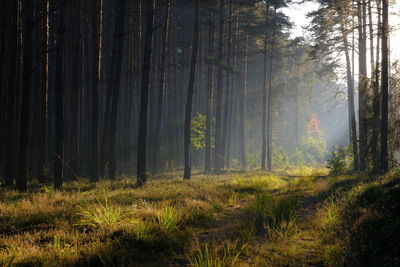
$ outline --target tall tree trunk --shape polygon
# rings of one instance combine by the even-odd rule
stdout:
[[[153,166],[153,174],[157,174],[159,172],[160,164],[160,136],[162,119],[163,111],[165,90],[166,64],[166,58],[168,50],[169,35],[170,21],[170,1],[172,0],[167,0],[165,8],[165,13],[163,33],[162,39],[161,58],[160,66],[159,83],[159,91],[156,109],[156,121],[154,141],[154,151],[152,159],[153,159],[152,168]]]
[[[380,98],[381,98],[379,85],[380,85],[379,81],[380,75],[379,76],[380,58],[380,51],[381,19],[381,1],[377,0],[378,25],[377,36],[376,55],[376,59],[374,69],[375,69],[374,73],[373,96],[373,112],[372,125],[371,148],[371,152],[373,169],[372,170],[373,173],[379,173],[380,156],[379,149],[380,115],[380,102],[381,104]]]
[[[70,125],[71,135],[69,147],[70,157],[70,167],[72,170],[72,176],[76,179],[75,175],[78,175],[79,171],[80,154],[79,153],[79,140],[80,118],[79,98],[82,86],[82,55],[81,22],[81,0],[73,0],[73,31],[72,58],[71,79],[70,106]]]
[[[224,0],[219,0],[219,30],[217,58],[218,60],[217,86],[216,89],[217,93],[216,100],[216,120],[215,143],[215,158],[214,156],[215,164],[215,171],[218,175],[220,173],[223,166],[222,133],[222,112],[221,108],[222,104],[222,94],[223,86],[222,82],[223,76],[223,68],[222,64],[223,60],[224,33],[224,17],[223,13],[224,9]]]
[[[144,185],[146,182],[146,150],[147,124],[148,102],[149,79],[150,73],[150,66],[152,50],[153,35],[154,13],[154,0],[147,0],[147,22],[146,29],[144,46],[143,63],[142,71],[141,94],[141,99],[139,123],[138,149],[137,162],[137,185],[140,186]]]
[[[353,167],[354,171],[359,171],[359,160],[358,147],[357,138],[356,119],[354,103],[354,88],[353,77],[351,69],[351,65],[349,51],[349,46],[347,37],[345,32],[345,28],[341,12],[340,14],[341,18],[340,25],[341,29],[346,61],[346,71],[348,95],[348,108],[349,116],[350,138],[352,142],[353,150],[353,156],[354,160],[353,163]]]
[[[15,134],[16,108],[16,92],[18,87],[16,78],[17,68],[17,40],[18,36],[17,31],[18,5],[18,1],[12,0],[7,1],[10,6],[9,7],[10,18],[8,22],[9,24],[8,35],[8,69],[9,73],[8,88],[7,113],[6,140],[7,152],[8,152],[6,160],[7,161],[6,165],[5,186],[11,186],[16,176],[16,166],[17,146]]]
[[[243,73],[242,77],[243,81],[243,86],[239,92],[239,124],[238,128],[239,132],[239,155],[241,166],[244,170],[247,166],[246,162],[245,145],[245,130],[246,108],[246,95],[247,89],[248,57],[248,35],[245,31],[244,36],[244,42],[243,47],[244,45],[243,56]]]
[[[272,84],[272,73],[274,56],[275,40],[276,27],[275,23],[274,23],[272,31],[271,48],[270,58],[269,75],[269,81],[267,111],[267,127],[266,131],[267,135],[267,170],[270,171],[272,170],[272,118]],[[274,12],[273,19],[275,19],[276,15],[276,5],[274,8]]]
[[[101,0],[92,0],[92,12],[93,10],[92,19],[92,69],[93,73],[92,80],[93,78],[92,93],[92,102],[91,123],[89,139],[91,144],[90,147],[90,162],[89,160],[90,168],[90,178],[93,183],[99,180],[99,93],[100,71],[100,47],[101,43],[100,38],[100,33],[101,25],[100,27],[101,15]]]
[[[19,148],[18,177],[17,176],[16,187],[19,191],[27,191],[27,174],[28,154],[29,130],[29,119],[31,111],[31,105],[30,92],[31,88],[32,66],[33,33],[34,20],[34,2],[26,0],[22,4],[22,11],[23,25],[26,33],[23,36],[23,73],[22,90],[21,113],[20,125]]]
[[[54,189],[60,189],[62,185],[63,181],[64,141],[64,86],[64,54],[65,32],[65,28],[66,0],[59,0],[59,23],[57,33],[56,63],[55,70],[55,128],[55,141],[54,164]]]
[[[214,56],[214,24],[215,26],[214,18],[214,14],[210,15],[209,36],[209,45],[208,58],[207,91],[207,96],[206,117],[206,121],[205,144],[205,172],[210,174],[211,170],[211,143],[212,121],[212,107],[213,85],[213,77],[214,61],[215,63]]]
[[[224,100],[224,113],[223,117],[222,142],[221,148],[222,152],[222,167],[226,167],[227,163],[227,157],[226,148],[228,136],[229,112],[231,92],[232,88],[230,83],[232,74],[232,70],[230,68],[226,73],[225,91]],[[226,66],[231,67],[232,47],[232,0],[229,0],[229,12],[228,16],[229,20],[228,25],[227,47],[226,60]]]
[[[125,22],[125,18],[126,10],[125,11],[126,0],[118,0],[115,7],[116,8],[115,17],[115,29],[114,34],[111,64],[111,68],[114,68],[114,77],[110,76],[109,79],[112,79],[113,83],[112,89],[113,93],[111,109],[109,131],[110,129],[110,140],[109,138],[110,145],[109,158],[110,156],[109,165],[109,178],[114,178],[116,175],[116,136],[117,130],[118,112],[120,89],[121,73],[123,54],[123,46]]]
[[[266,19],[266,23],[264,39],[264,53],[263,72],[264,78],[263,82],[262,101],[262,148],[261,163],[261,167],[264,171],[266,168],[267,145],[267,99],[268,83],[267,81],[268,77],[267,73],[268,59],[267,55],[268,41],[268,30],[267,32],[268,27],[269,1],[267,1],[266,6],[266,15],[265,13]]]
[[[389,25],[389,11],[388,0],[382,0],[382,64],[381,84],[382,98],[381,109],[382,114],[381,131],[381,147],[380,166],[380,170],[382,174],[388,171],[388,103],[389,97],[388,93],[389,89],[389,51],[388,47]]]
[[[366,43],[366,0],[357,0],[358,19],[359,49],[359,114],[359,122],[360,162],[360,170],[365,171],[367,167],[368,140],[368,112],[367,101],[368,89],[367,66],[367,62],[366,58],[367,54]]]
[[[42,39],[41,72],[41,83],[40,112],[39,142],[40,153],[38,153],[39,159],[38,158],[39,178],[38,176],[40,182],[45,182],[46,178],[46,162],[47,140],[47,121],[48,113],[47,115],[48,107],[48,58],[49,36],[49,4],[48,0],[42,0]]]
[[[197,59],[198,55],[199,39],[200,9],[200,0],[195,0],[194,5],[194,24],[193,28],[192,51],[190,67],[189,80],[185,114],[184,137],[184,179],[190,179],[191,175],[191,155],[190,151],[191,145],[191,120],[193,97],[194,90],[196,71]]]

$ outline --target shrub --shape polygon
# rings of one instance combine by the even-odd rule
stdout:
[[[351,146],[342,146],[338,145],[336,146],[335,147],[335,151],[332,152],[332,157],[330,161],[331,173],[331,174],[336,175],[343,174],[350,171],[353,163],[352,148]]]

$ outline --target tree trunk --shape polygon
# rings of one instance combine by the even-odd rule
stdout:
[[[245,170],[247,166],[246,162],[245,145],[245,130],[246,108],[246,93],[247,89],[248,57],[248,35],[245,31],[244,35],[244,39],[243,62],[243,88],[239,92],[239,124],[238,128],[239,132],[239,155],[241,166]]]
[[[69,147],[70,157],[70,167],[72,171],[71,175],[76,179],[79,172],[80,153],[79,152],[79,140],[80,118],[79,98],[82,86],[82,55],[81,22],[81,0],[73,0],[73,31],[72,58],[71,79],[70,106],[70,134],[71,134]]]
[[[350,138],[352,142],[353,150],[353,156],[354,160],[353,163],[353,167],[354,171],[359,171],[359,160],[358,147],[357,138],[356,119],[354,103],[354,86],[349,52],[349,46],[345,30],[343,19],[339,22],[341,23],[340,28],[341,26],[342,38],[344,47],[346,62],[347,79],[348,99],[349,124],[350,130]],[[339,15],[342,16],[342,14]]]
[[[222,133],[222,112],[221,108],[222,100],[222,91],[223,87],[222,83],[223,75],[223,68],[222,64],[223,60],[224,33],[224,18],[223,14],[224,4],[224,0],[219,0],[219,24],[218,55],[217,53],[218,63],[217,85],[216,90],[217,90],[216,103],[216,120],[215,143],[215,158],[214,156],[215,164],[215,171],[218,175],[220,173],[223,166]]]
[[[271,43],[270,63],[269,72],[269,81],[267,111],[267,127],[266,131],[267,135],[267,170],[270,171],[272,170],[272,116],[272,72],[274,55],[275,37],[275,26],[277,25],[273,25],[273,29]],[[274,14],[273,19],[275,19],[276,13],[276,7],[274,7]]]
[[[264,171],[266,168],[267,144],[267,97],[268,85],[267,78],[268,80],[267,69],[268,61],[267,52],[268,44],[267,46],[268,38],[268,30],[267,32],[268,27],[269,1],[267,1],[266,6],[266,23],[264,41],[264,55],[263,70],[264,78],[263,82],[262,103],[262,148],[261,163],[261,167]]]
[[[116,136],[117,130],[118,112],[120,89],[121,73],[123,54],[123,46],[125,22],[125,16],[126,12],[125,8],[126,0],[117,0],[116,6],[115,19],[115,27],[113,43],[113,47],[111,63],[111,68],[114,68],[114,76],[110,76],[109,79],[112,79],[113,83],[112,89],[113,95],[112,100],[109,129],[110,133],[109,139],[110,145],[109,158],[110,156],[109,165],[109,178],[115,178],[116,174]]]
[[[90,148],[90,157],[89,161],[90,167],[90,178],[93,183],[99,180],[99,93],[100,71],[100,32],[101,0],[92,0],[92,12],[93,10],[92,19],[92,63],[93,78],[92,93],[92,106],[91,123],[89,139],[91,143]]]
[[[194,7],[194,24],[193,28],[192,51],[190,69],[189,77],[189,81],[186,105],[185,115],[184,136],[184,162],[185,160],[184,169],[184,179],[190,179],[191,175],[191,155],[190,151],[191,145],[191,118],[193,98],[194,89],[196,72],[197,59],[198,53],[199,41],[200,7],[200,0],[195,0]]]
[[[373,166],[372,173],[379,173],[380,155],[379,148],[380,114],[380,102],[381,104],[380,98],[381,98],[379,85],[380,85],[379,81],[380,75],[379,76],[380,58],[380,51],[381,19],[381,1],[379,0],[377,1],[378,23],[377,38],[376,55],[376,59],[374,69],[375,69],[374,73],[373,96],[373,114],[371,144],[372,168]]]
[[[145,37],[143,60],[142,74],[141,91],[141,99],[139,123],[138,149],[137,162],[137,186],[143,186],[146,182],[146,151],[147,123],[148,101],[149,80],[150,72],[150,66],[152,50],[153,34],[154,12],[154,0],[147,0],[147,23]]]
[[[159,91],[157,104],[156,109],[156,122],[154,140],[154,152],[152,157],[153,161],[152,165],[153,167],[153,174],[157,174],[159,172],[160,164],[160,137],[162,118],[163,111],[165,90],[165,86],[166,58],[168,50],[169,35],[170,21],[170,0],[167,0],[165,8],[165,13],[163,34],[162,38],[161,59],[160,65],[159,84]]]
[[[64,91],[64,53],[65,31],[65,11],[66,5],[65,0],[60,0],[59,11],[59,23],[57,33],[56,63],[55,70],[55,128],[55,141],[54,164],[54,189],[60,189],[62,185],[63,181],[63,173],[64,151]]]
[[[228,136],[229,112],[230,103],[231,85],[230,83],[232,74],[232,70],[228,69],[226,73],[225,91],[224,100],[224,112],[223,119],[222,140],[221,151],[222,157],[222,167],[226,167],[227,163],[227,157],[226,148]],[[229,17],[228,27],[227,46],[226,61],[226,65],[229,69],[231,66],[232,44],[232,0],[230,0],[229,5],[229,13],[228,17]]]
[[[214,14],[210,15],[209,36],[209,40],[208,63],[208,70],[207,95],[206,118],[205,146],[205,172],[210,174],[211,170],[211,143],[212,121],[212,106],[213,84],[213,80],[214,58],[214,24],[215,26],[214,18]]]
[[[388,0],[382,0],[382,61],[381,88],[382,94],[381,113],[382,111],[381,134],[381,148],[380,165],[380,169],[381,173],[386,173],[388,170],[388,100],[389,82],[388,84],[389,76],[389,51],[388,46],[389,24],[389,13]]]
[[[22,92],[21,113],[20,126],[19,149],[18,175],[16,183],[16,188],[20,191],[27,191],[27,172],[28,154],[29,130],[29,119],[31,111],[31,105],[30,94],[31,86],[32,66],[33,32],[34,20],[33,22],[34,14],[34,1],[24,1],[22,4],[22,11],[23,25],[26,33],[23,36],[23,71]]]
[[[359,44],[359,109],[359,128],[360,168],[361,171],[365,171],[367,167],[368,138],[368,117],[367,96],[368,90],[367,67],[367,62],[366,58],[367,54],[366,43],[366,4],[365,0],[358,0],[357,3],[358,14],[358,18],[359,26],[358,24]]]
[[[17,78],[16,74],[17,72],[17,40],[18,36],[17,31],[18,5],[18,1],[11,0],[7,2],[10,6],[10,15],[8,32],[9,33],[8,40],[8,71],[9,71],[7,110],[6,144],[8,153],[6,160],[7,161],[6,165],[5,186],[11,186],[16,176],[17,146],[15,134],[16,108],[16,104]]]

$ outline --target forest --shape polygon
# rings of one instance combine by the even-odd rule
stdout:
[[[3,0],[0,11],[0,184],[0,266],[184,266],[207,267],[251,266],[400,266],[400,1],[393,0]]]

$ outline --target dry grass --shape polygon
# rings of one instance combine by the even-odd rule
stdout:
[[[149,182],[144,188],[134,188],[134,179],[126,178],[113,181],[104,180],[94,185],[85,180],[67,183],[62,191],[53,191],[46,186],[27,193],[20,193],[13,191],[1,191],[0,196],[0,247],[0,261],[4,266],[8,263],[50,266],[84,265],[93,264],[107,265],[111,262],[117,264],[164,264],[182,256],[188,250],[196,232],[213,226],[219,213],[252,192],[270,187],[284,186],[285,182],[276,177],[263,176],[259,173],[245,174],[232,173],[219,176],[196,175],[191,181],[183,181],[172,174]],[[161,255],[158,260],[155,254]]]

